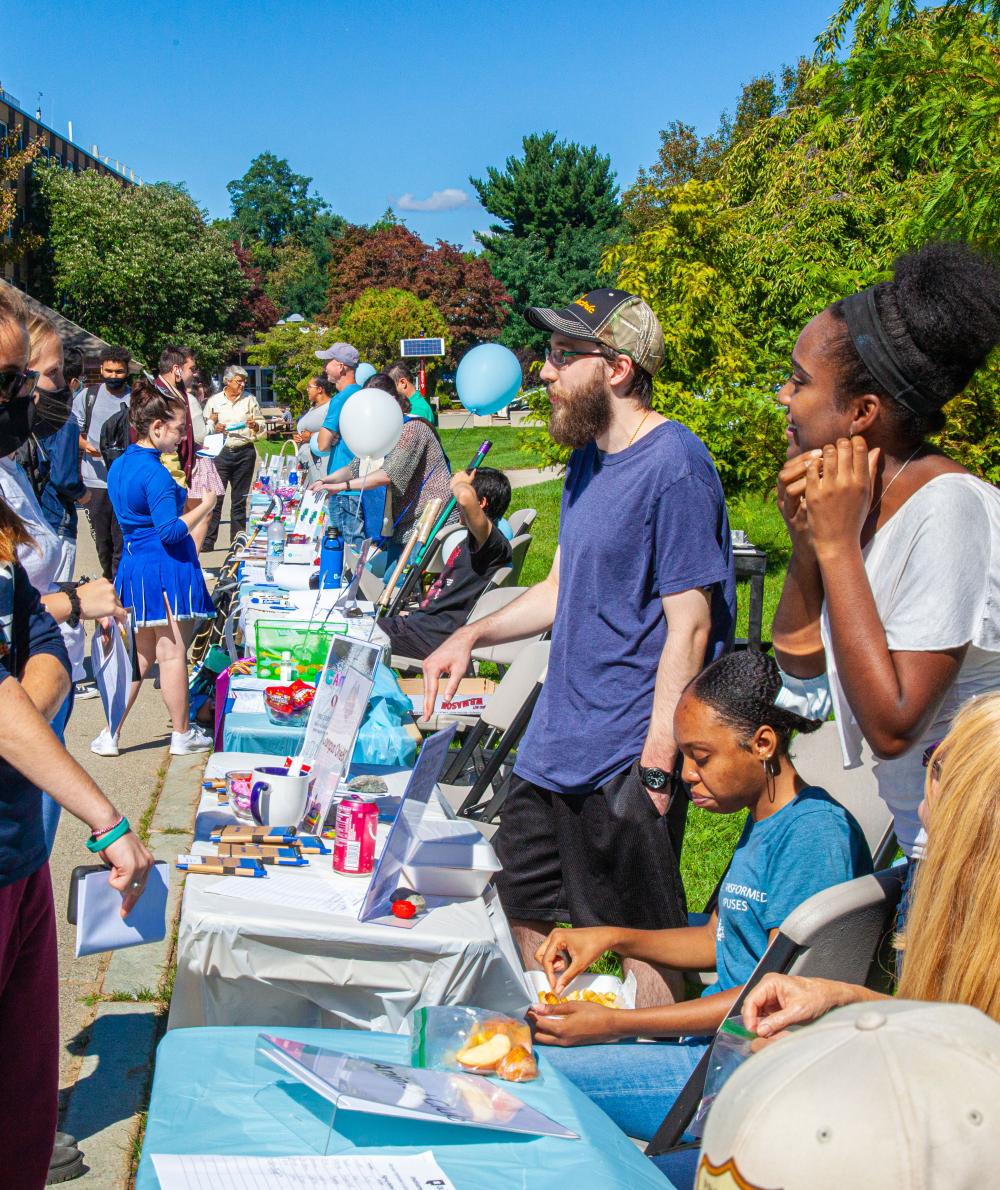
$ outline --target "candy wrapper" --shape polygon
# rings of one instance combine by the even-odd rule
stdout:
[[[266,687],[264,693],[265,707],[270,721],[278,726],[299,725],[306,721],[315,695],[315,689],[311,684],[298,680],[288,685],[281,685]]]
[[[519,1082],[531,1081],[539,1076],[532,1050],[530,1029],[526,1023],[481,1009],[455,1006],[431,1006],[415,1010],[410,1017],[411,1039],[411,1066],[416,1067],[465,1072],[498,1077],[506,1081]]]

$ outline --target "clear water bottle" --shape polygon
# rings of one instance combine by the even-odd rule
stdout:
[[[282,523],[277,517],[268,524],[266,542],[265,569],[265,577],[268,582],[274,582],[277,567],[283,559],[284,541],[284,528]]]

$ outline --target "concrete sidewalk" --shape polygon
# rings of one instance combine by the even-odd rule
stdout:
[[[153,1065],[153,1051],[165,1021],[169,995],[168,979],[182,883],[172,869],[167,938],[163,943],[79,959],[74,958],[75,930],[65,919],[71,871],[94,860],[84,846],[88,828],[71,816],[63,813],[50,862],[55,897],[60,985],[60,1039],[61,1128],[78,1138],[88,1171],[70,1184],[91,1190],[124,1190],[128,1186],[135,1139],[139,1133]],[[119,758],[101,758],[90,751],[90,742],[106,724],[100,698],[76,703],[66,735],[66,746],[136,829],[148,833],[148,845],[158,858],[172,863],[191,840],[202,771],[208,754],[173,758],[169,756],[170,723],[159,692],[148,679],[124,728]],[[86,516],[80,516],[77,577],[101,573]],[[225,558],[225,548],[201,556],[205,568],[217,567]],[[228,544],[229,536],[225,527],[221,536]],[[228,525],[228,499],[223,518]]]

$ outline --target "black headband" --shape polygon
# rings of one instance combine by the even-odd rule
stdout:
[[[843,299],[841,305],[851,340],[861,359],[877,383],[894,399],[917,415],[926,415],[940,409],[942,402],[925,391],[907,377],[893,345],[886,334],[876,305],[874,288],[869,288]]]

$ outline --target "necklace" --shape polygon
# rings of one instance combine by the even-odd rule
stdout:
[[[638,424],[629,441],[626,445],[626,449],[632,445],[643,425],[652,411],[652,409],[648,409],[643,417]]]
[[[878,499],[871,508],[868,515],[870,517],[877,513],[882,501],[889,490],[909,464],[924,447],[922,442],[907,459],[897,471],[889,482],[883,489]]]

